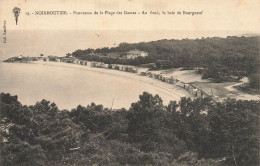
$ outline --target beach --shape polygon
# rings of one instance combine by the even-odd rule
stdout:
[[[141,82],[152,85],[155,87],[159,88],[163,91],[167,93],[171,94],[175,97],[172,99],[179,101],[181,97],[195,97],[182,88],[178,86],[171,84],[169,84],[153,78],[142,76],[141,76],[137,73],[131,73],[123,71],[121,71],[113,69],[100,68],[92,67],[76,64],[68,63],[56,62],[52,62],[48,61],[48,62],[37,61],[35,62],[31,62],[37,64],[53,66],[60,67],[72,68],[76,69],[89,71],[96,72],[107,75],[114,76],[122,78],[129,80],[133,80]]]
[[[139,95],[146,91],[154,95],[157,94],[163,99],[165,105],[169,103],[170,100],[174,100],[179,101],[181,97],[193,97],[189,92],[178,86],[170,84],[151,78],[134,73],[125,72],[112,69],[98,68],[94,68],[77,64],[64,63],[60,62],[45,62],[37,61],[35,62],[31,62],[27,64],[18,63],[4,64],[4,65],[10,74],[2,74],[4,78],[1,87],[1,91],[11,93],[19,97],[21,102],[25,104],[32,104],[42,99],[46,99],[56,103],[61,109],[69,109],[77,107],[78,104],[86,105],[94,102],[97,104],[102,104],[106,107],[116,109],[123,108],[121,107],[129,108],[132,102],[138,101]],[[13,80],[17,78],[17,82]]]

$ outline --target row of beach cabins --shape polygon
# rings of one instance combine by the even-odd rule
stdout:
[[[106,64],[102,62],[86,61],[73,58],[61,58],[54,60],[57,62],[61,62],[77,64],[93,67],[102,68],[112,69],[134,73],[140,74],[142,76],[147,76],[151,78],[157,79],[170,84],[176,84],[176,85],[181,87],[188,91],[193,95],[197,97],[201,97],[202,98],[211,96],[206,92],[198,87],[190,83],[185,83],[177,79],[172,76],[168,77],[164,76],[161,74],[154,73],[150,71],[146,71],[138,72],[138,69],[135,67],[122,65],[114,64]],[[217,100],[213,98],[214,101],[217,102]]]
[[[102,62],[87,61],[75,59],[59,59],[61,60],[56,60],[57,62],[61,62],[77,64],[83,65],[91,67],[103,68],[112,69],[123,71],[131,72],[134,73],[138,73],[138,72],[137,68],[129,66],[120,65],[112,64],[106,64]]]
[[[181,87],[188,91],[193,95],[197,97],[202,97],[202,98],[210,96],[209,94],[197,87],[189,83],[185,83],[177,79],[172,76],[168,77],[161,75],[163,74],[158,74],[154,73],[147,71],[149,72],[141,72],[140,75],[143,76],[147,76],[151,78],[157,79],[170,84],[176,84],[176,85]]]

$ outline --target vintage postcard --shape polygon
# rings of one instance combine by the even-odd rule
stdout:
[[[0,0],[0,142],[0,165],[6,166],[17,165],[58,165],[163,165],[186,166],[192,165],[205,166],[218,166],[222,165],[239,166],[249,165],[256,166],[260,164],[260,135],[259,122],[260,96],[259,87],[260,75],[259,71],[260,19],[260,0],[232,0],[228,1],[220,0],[49,0]]]

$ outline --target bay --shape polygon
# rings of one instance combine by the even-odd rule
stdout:
[[[50,62],[43,64],[6,63],[0,62],[0,92],[10,93],[12,95],[18,95],[18,99],[22,104],[31,105],[43,99],[56,103],[60,109],[68,109],[75,108],[79,105],[86,106],[92,102],[96,104],[101,104],[105,107],[109,108],[113,105],[113,109],[125,108],[129,108],[133,102],[137,102],[140,94],[141,94],[145,91],[154,94],[158,94],[164,100],[164,104],[168,104],[169,101],[179,99],[179,93],[178,95],[168,91],[148,81],[142,81],[150,78],[141,78],[141,76],[134,75],[133,73],[129,73],[104,69],[94,69],[74,64],[66,64]]]

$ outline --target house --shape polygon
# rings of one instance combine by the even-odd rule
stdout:
[[[129,71],[129,67],[127,65],[125,68],[126,73],[127,72]]]
[[[43,59],[45,58],[42,57],[37,57],[37,60],[40,61],[45,61]],[[19,56],[18,59],[21,59],[21,56]]]
[[[112,63],[111,65],[110,63],[108,66],[108,69],[112,69],[113,67]]]
[[[167,83],[168,79],[167,77],[163,76],[161,81]]]
[[[82,61],[81,59],[80,64],[83,65],[87,65],[87,61]]]
[[[148,73],[148,76],[151,78],[153,78],[153,74],[152,73]]]
[[[96,66],[95,67],[101,68],[102,66],[102,62],[96,62]]]
[[[145,72],[141,72],[140,75],[142,76],[146,76],[148,74]]]
[[[176,83],[176,81],[173,77],[172,75],[169,79],[169,82],[168,83],[172,84]]]
[[[131,67],[127,67],[127,71],[129,72],[133,72],[133,68]]]
[[[185,83],[183,83],[183,82],[178,80],[178,82],[176,79],[176,85],[182,87],[186,86],[185,85]]]
[[[100,66],[102,68],[106,68],[104,66],[106,65],[103,63],[101,63]]]
[[[132,50],[126,53],[126,57],[125,55],[124,58],[129,59],[134,59],[141,56],[141,57],[145,57],[148,56],[148,53],[144,51],[140,51],[135,49],[136,50]]]
[[[104,64],[104,68],[109,68],[109,64]]]
[[[163,80],[163,76],[160,74],[158,74],[158,78],[159,80]]]
[[[197,67],[194,69],[197,74],[202,74],[205,69],[201,67]]]
[[[184,89],[189,90],[191,88],[189,84],[184,84],[183,88],[184,86]]]
[[[195,96],[197,96],[197,91],[199,90],[192,88],[188,91],[191,91],[189,92]]]
[[[26,58],[24,56],[20,55],[16,58],[19,59],[21,59]]]
[[[62,58],[61,57],[60,62],[65,62],[65,60],[66,59]]]
[[[135,68],[133,67],[129,67],[129,65],[126,69],[126,71],[134,73],[137,73],[139,71]]]
[[[118,65],[112,64],[112,69],[116,69],[116,66]]]
[[[154,74],[154,78],[157,79],[159,79],[159,75],[158,74]]]
[[[61,59],[56,58],[55,61],[56,62],[61,62]]]
[[[157,74],[153,73],[152,74],[152,78],[155,78],[156,79]]]
[[[170,83],[170,78],[166,77],[164,77],[164,81],[167,83]]]
[[[73,63],[73,58],[60,58],[61,63],[62,62],[69,63]]]
[[[87,61],[87,66],[92,67],[92,62],[90,60],[88,63]]]
[[[117,64],[114,68],[114,69],[119,70],[120,68]]]
[[[127,71],[128,69],[128,67],[126,66],[122,66],[122,71]]]
[[[197,90],[197,92],[196,96],[199,97],[203,97],[203,94],[201,90]]]
[[[49,61],[49,58],[47,57],[38,57],[37,60],[40,61]]]
[[[101,62],[91,62],[90,66],[93,67],[101,67]]]
[[[138,69],[135,68],[134,67],[132,72],[134,73],[138,73]]]
[[[91,67],[96,67],[96,63],[94,62],[90,62],[89,65]]]
[[[77,59],[73,59],[73,63],[76,64],[80,63],[81,62]]]
[[[150,72],[148,71],[146,72],[147,76],[148,76],[152,78],[153,76],[154,75]]]
[[[163,81],[161,82],[166,82],[167,78],[167,77],[162,76],[161,80]]]
[[[121,65],[119,65],[119,70],[122,71],[123,71],[123,66]]]
[[[91,67],[97,67],[97,63],[96,62],[92,62],[91,65]]]

